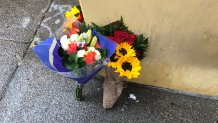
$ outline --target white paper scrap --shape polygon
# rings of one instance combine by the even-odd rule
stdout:
[[[130,94],[129,98],[134,99],[132,100],[136,100],[136,96],[134,94]]]

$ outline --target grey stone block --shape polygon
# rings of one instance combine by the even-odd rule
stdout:
[[[0,3],[0,17],[1,15],[0,22],[0,39],[17,41],[22,42],[30,42],[39,24],[42,19],[43,15],[48,8],[52,0],[1,0]]]
[[[23,56],[23,55],[27,48],[27,44],[16,43],[14,42],[2,40],[0,40],[0,97],[2,97],[3,90],[7,88],[7,84],[8,84],[13,73],[16,69],[18,65],[22,63],[21,60]]]
[[[63,32],[62,26],[65,19],[64,15],[66,11],[70,10],[71,7],[79,4],[78,1],[60,0],[54,0],[49,9],[37,32],[35,37],[34,38],[34,42],[38,43],[44,40],[49,37],[54,36],[57,38],[60,38],[60,35],[57,36],[56,32],[57,33],[61,33],[61,35],[65,34]]]

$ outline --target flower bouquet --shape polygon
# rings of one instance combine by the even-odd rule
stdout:
[[[63,75],[78,82],[78,86],[76,92],[76,97],[78,100],[82,100],[82,86],[86,83],[94,76],[104,67],[107,65],[108,59],[112,56],[115,51],[116,43],[106,37],[102,35],[93,28],[84,24],[81,18],[82,15],[78,15],[79,9],[75,8],[71,9],[75,12],[73,16],[69,15],[71,26],[68,26],[65,31],[67,34],[62,36],[59,41],[53,37],[46,39],[48,40],[43,41],[34,47],[33,49],[39,58],[42,63],[48,68],[53,71]],[[66,18],[68,15],[66,12]]]

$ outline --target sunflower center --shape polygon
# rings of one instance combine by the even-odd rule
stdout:
[[[123,56],[127,54],[127,51],[123,48],[122,47],[119,51]]]
[[[122,67],[124,71],[128,70],[131,71],[132,70],[132,66],[131,63],[127,62],[126,62],[122,64]]]
[[[119,60],[115,58],[116,54],[113,54],[110,58],[111,62],[117,62]]]

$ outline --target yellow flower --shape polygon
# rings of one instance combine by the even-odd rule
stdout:
[[[68,18],[75,16],[80,13],[80,10],[75,6],[72,8],[70,9],[72,10],[65,12],[65,15],[66,19],[70,19]]]
[[[123,55],[125,57],[136,56],[135,50],[131,48],[133,47],[132,46],[125,42],[124,43],[118,44],[118,45],[116,49],[116,53],[117,55],[122,57]]]
[[[117,64],[117,69],[118,70],[114,71],[120,73],[120,76],[125,76],[129,79],[136,78],[138,78],[139,74],[140,75],[139,71],[141,70],[140,61],[139,62],[138,58],[134,57],[120,57],[119,60],[118,59],[116,66]]]
[[[116,54],[113,54],[110,58],[108,65],[109,66],[113,67],[114,68],[118,67],[117,66],[117,62],[119,58]]]

